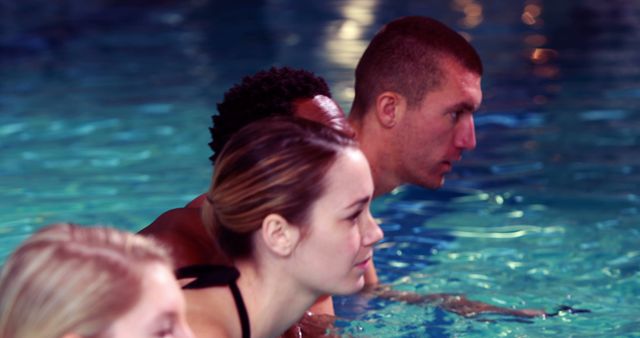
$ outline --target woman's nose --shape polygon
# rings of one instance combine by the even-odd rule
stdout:
[[[366,222],[364,222],[364,226],[362,230],[362,236],[363,246],[371,246],[376,243],[382,239],[384,235],[382,230],[379,225],[372,216],[369,211],[368,213]]]

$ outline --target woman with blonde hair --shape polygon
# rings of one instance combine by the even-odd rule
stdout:
[[[0,338],[75,338],[98,337],[123,338],[127,337],[146,338],[193,338],[185,319],[184,299],[173,274],[173,268],[166,252],[150,239],[106,227],[84,227],[68,224],[55,224],[42,229],[30,237],[14,251],[5,264],[0,275]]]
[[[203,223],[211,235],[210,243],[227,257],[231,266],[199,265],[179,269],[178,276],[184,285],[189,323],[198,337],[266,338],[278,336],[303,316],[305,312],[319,297],[330,294],[349,294],[361,290],[364,285],[364,272],[372,257],[373,245],[382,238],[382,232],[368,210],[373,192],[373,183],[367,161],[352,139],[340,132],[314,122],[292,118],[275,118],[255,122],[236,133],[227,143],[216,161],[212,182],[202,209]]]

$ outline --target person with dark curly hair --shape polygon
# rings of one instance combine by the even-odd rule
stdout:
[[[287,67],[279,68],[274,67],[243,78],[241,83],[234,86],[224,94],[224,100],[217,105],[218,114],[212,116],[213,125],[210,130],[212,140],[209,145],[214,154],[209,158],[213,163],[220,152],[231,136],[247,124],[263,118],[277,116],[296,116],[319,122],[352,135],[353,133],[345,118],[344,113],[341,109],[331,98],[331,92],[325,80],[308,71],[300,69],[292,69]]]
[[[209,145],[213,153],[209,158],[213,164],[222,149],[233,134],[250,123],[264,118],[278,116],[295,116],[322,123],[353,137],[355,134],[348,123],[342,109],[332,98],[330,90],[325,80],[311,72],[301,69],[294,69],[287,67],[273,67],[243,78],[241,82],[235,85],[224,94],[223,101],[217,104],[218,114],[212,116],[212,127],[210,127],[211,141]],[[203,201],[203,194],[189,203],[186,207],[200,207]]]
[[[357,139],[371,166],[375,189],[374,196],[379,196],[390,192],[400,185],[408,183],[431,189],[440,188],[444,183],[444,176],[451,171],[453,164],[461,159],[462,153],[475,148],[476,142],[473,115],[482,102],[481,77],[484,70],[480,57],[474,48],[462,35],[435,19],[419,16],[406,16],[389,22],[378,31],[364,52],[355,70],[355,96],[349,116],[350,126],[355,130]],[[495,313],[513,316],[526,317],[543,316],[545,312],[538,310],[504,308],[471,300],[462,295],[452,294],[420,294],[396,291],[387,286],[378,284],[377,274],[374,264],[369,264],[365,276],[365,281],[374,294],[380,297],[414,304],[421,303],[435,305],[463,316],[472,317],[486,313]]]
[[[226,92],[222,101],[217,105],[218,113],[212,116],[213,125],[210,129],[212,140],[209,145],[213,152],[209,159],[213,162],[232,135],[250,123],[269,117],[282,116],[295,116],[322,123],[342,132],[352,138],[354,134],[346,120],[344,112],[332,98],[329,88],[325,80],[309,71],[284,67],[279,68],[273,67],[267,70],[260,71],[253,75],[244,77],[241,82],[235,85]],[[171,254],[178,267],[195,264],[212,263],[220,263],[222,258],[220,254],[212,250],[209,237],[202,223],[200,212],[205,197],[203,193],[183,207],[170,210],[162,214],[148,226],[139,232],[154,237],[172,249]]]

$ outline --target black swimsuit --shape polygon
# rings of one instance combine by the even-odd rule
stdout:
[[[249,320],[245,305],[241,294],[236,282],[240,275],[238,270],[233,267],[218,265],[193,265],[180,268],[176,270],[176,275],[177,279],[192,278],[196,279],[182,287],[184,289],[198,289],[210,287],[225,286],[229,286],[235,302],[241,325],[243,338],[250,338],[250,329]]]

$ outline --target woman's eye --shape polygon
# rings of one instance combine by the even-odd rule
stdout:
[[[358,210],[358,211],[348,217],[347,220],[353,223],[355,223],[358,219],[362,211],[363,210]]]

